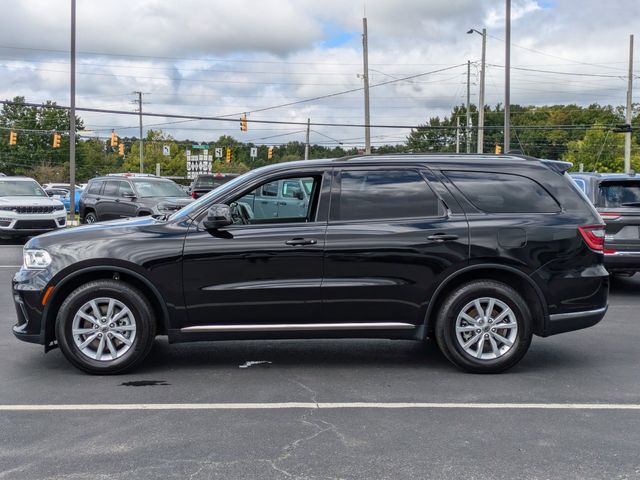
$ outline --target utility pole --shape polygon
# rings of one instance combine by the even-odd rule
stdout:
[[[510,121],[510,57],[511,35],[511,0],[506,0],[505,29],[505,76],[504,121],[504,147],[503,151],[506,155],[510,149],[510,132],[511,128]]]
[[[140,155],[139,153],[140,159],[140,173],[144,173],[144,153],[143,134],[143,130],[142,107],[143,103],[142,100],[142,96],[143,92],[139,91],[132,92],[138,95],[138,100],[137,100],[139,116],[139,145]]]
[[[482,48],[481,63],[480,82],[478,108],[478,123],[477,146],[477,153],[481,154],[483,153],[484,133],[484,108],[485,86],[486,51],[486,40],[487,36],[486,32],[486,28],[482,28]]]
[[[70,60],[70,100],[69,123],[69,150],[70,172],[70,212],[73,225],[75,221],[75,182],[76,156],[75,145],[76,139],[75,130],[76,126],[75,119],[75,91],[76,87],[75,82],[76,56],[76,0],[71,0],[71,17]]]
[[[368,64],[368,44],[367,21],[366,16],[363,20],[363,69],[364,91],[365,126],[365,154],[371,154],[370,119],[369,87]]]
[[[470,67],[471,63],[468,59],[467,66],[467,81],[466,104],[466,153],[471,153],[471,123],[470,100]]]
[[[456,115],[456,153],[460,153],[460,117]]]
[[[626,124],[631,125],[632,117],[632,101],[633,79],[633,58],[634,34],[630,35],[629,56],[629,63],[628,86],[626,102]],[[632,134],[630,129],[625,135],[624,164],[625,173],[629,173],[631,169],[631,146]]]
[[[308,160],[309,158],[309,153],[310,133],[310,119],[309,117],[307,123],[306,136],[306,140],[304,154],[304,160]]]

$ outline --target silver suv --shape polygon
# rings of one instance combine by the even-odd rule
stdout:
[[[35,180],[27,177],[14,177],[2,176],[0,180],[0,238],[10,238],[30,236],[61,228],[66,226],[66,210],[61,201],[49,197]]]

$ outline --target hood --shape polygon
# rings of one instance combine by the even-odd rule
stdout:
[[[176,211],[191,203],[194,199],[190,197],[168,197],[170,198],[165,198],[156,205],[159,210],[169,210]]]
[[[0,196],[0,206],[57,206],[63,204],[58,200],[50,197],[28,196]]]

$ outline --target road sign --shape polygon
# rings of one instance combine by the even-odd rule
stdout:
[[[192,145],[192,149],[208,149],[208,145],[194,145],[196,144]]]
[[[170,156],[170,146],[168,145],[164,145],[163,148],[163,155],[166,156]]]
[[[251,147],[250,152],[250,157],[252,158],[256,158],[257,156],[257,147]]]
[[[223,149],[221,147],[217,147],[216,149],[215,147],[215,158],[222,158],[223,154]]]

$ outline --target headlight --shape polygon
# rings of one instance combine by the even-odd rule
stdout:
[[[55,206],[55,210],[65,210],[66,207],[62,204],[60,204]]]
[[[23,265],[25,269],[43,269],[47,267],[51,264],[51,257],[46,250],[38,249],[29,249],[24,251],[23,257],[24,259],[24,263]]]

